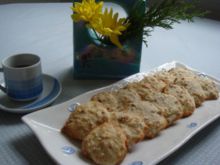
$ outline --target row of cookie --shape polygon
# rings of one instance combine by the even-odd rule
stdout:
[[[185,88],[194,99],[196,106],[197,107],[201,105],[205,100],[216,99],[219,97],[219,90],[218,90],[216,85],[212,80],[207,77],[203,75],[199,75],[186,68],[178,67],[177,67],[167,71],[162,71],[155,74],[154,77],[156,77],[160,82],[164,82],[167,84],[175,84]],[[160,90],[159,87],[158,90]]]
[[[218,97],[218,91],[214,83],[208,79],[200,77],[186,69],[176,68],[169,71],[163,71],[151,76],[145,77],[142,81],[129,84],[122,89],[115,92],[106,92],[100,93],[92,97],[91,101],[78,107],[71,115],[62,130],[70,138],[83,140],[82,150],[84,154],[88,156],[98,164],[102,164],[105,162],[111,162],[114,164],[122,159],[126,150],[121,146],[131,146],[146,137],[151,138],[157,135],[160,131],[173,123],[180,118],[192,114],[196,106],[199,106],[206,99],[214,99]],[[118,143],[120,142],[114,140],[115,136],[108,132],[108,126],[120,132],[127,138],[118,138],[122,140],[120,145]],[[122,152],[117,150],[116,144],[120,146],[122,147]],[[98,133],[101,129],[102,134]],[[110,149],[106,148],[110,145]],[[107,130],[102,130],[105,127]],[[112,154],[113,150],[115,154]]]
[[[82,141],[82,153],[87,157],[93,160],[96,164],[103,165],[111,165],[118,164],[125,156],[130,148],[136,143],[144,139],[145,135],[153,136],[150,134],[155,134],[159,132],[162,128],[166,127],[167,123],[165,118],[155,113],[150,113],[146,115],[145,120],[141,115],[137,113],[120,111],[109,112],[102,103],[95,101],[90,101],[86,103],[79,105],[74,112],[72,112],[68,120],[65,125],[61,131],[71,139],[77,139]],[[147,119],[151,121],[150,125],[146,125]],[[157,124],[156,122],[161,122]]]
[[[182,68],[176,68],[169,71],[162,71],[150,76],[146,76],[144,79],[138,82],[130,83],[123,88],[118,90],[117,92],[103,92],[95,95],[92,98],[93,101],[97,101],[103,104],[109,112],[116,111],[130,111],[138,113],[142,112],[142,116],[148,119],[149,112],[158,114],[164,117],[167,121],[167,127],[173,123],[180,118],[185,117],[191,115],[197,106],[197,107],[206,99],[214,99],[218,98],[218,91],[214,83],[210,80],[206,78],[198,76],[189,70]],[[157,134],[160,129],[156,129],[155,133],[153,135],[150,130],[146,137],[151,138]],[[153,122],[146,120],[148,125]],[[153,124],[149,127],[152,128]]]

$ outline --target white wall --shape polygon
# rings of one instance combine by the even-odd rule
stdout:
[[[212,18],[220,20],[220,1],[218,0],[201,0],[201,7],[210,11],[210,14],[208,16]]]
[[[211,12],[206,16],[214,19],[216,19],[220,20],[220,0],[199,0],[201,1],[200,3],[200,7],[204,9],[208,10]],[[0,4],[2,3],[23,2],[72,2],[75,0],[0,0]],[[157,0],[146,0],[150,2],[149,3],[156,1]]]
[[[63,0],[0,0],[0,4],[9,3],[22,3],[37,2],[59,2]]]
[[[199,5],[199,7],[205,10],[211,11],[210,12],[207,16],[207,17],[220,20],[220,0],[200,0]],[[150,4],[151,3],[159,0],[148,0]]]

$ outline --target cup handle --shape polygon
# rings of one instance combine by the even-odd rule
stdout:
[[[0,90],[1,90],[6,93],[6,88],[4,87],[0,84]],[[3,68],[0,68],[0,72],[3,72]]]

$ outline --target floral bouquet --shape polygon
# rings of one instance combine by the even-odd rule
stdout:
[[[193,16],[201,16],[205,13],[197,9],[196,6],[197,1],[195,0],[188,1],[184,0],[160,0],[150,5],[146,4],[146,0],[124,0],[110,1],[117,3],[123,7],[127,13],[127,17],[123,18],[119,18],[119,13],[115,12],[112,8],[103,8],[104,1],[86,0],[81,1],[75,1],[72,7],[73,12],[72,17],[74,21],[74,76],[81,78],[122,78],[135,73],[139,72],[142,44],[143,42],[147,47],[147,38],[155,27],[161,27],[167,29],[172,29],[172,25],[175,23],[179,23],[180,20],[184,20],[193,21]]]

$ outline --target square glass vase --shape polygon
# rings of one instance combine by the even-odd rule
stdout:
[[[123,48],[121,49],[111,44],[101,44],[96,38],[96,36],[93,31],[89,28],[82,22],[74,22],[73,32],[74,46],[74,55],[73,74],[74,78],[81,79],[120,79],[139,72],[141,59],[142,45],[142,36],[143,31],[140,31],[137,36],[133,36],[125,40],[122,44]],[[125,11],[129,15],[131,11],[137,0],[120,0],[116,1],[103,1],[106,2],[112,2],[117,4],[121,6]],[[139,12],[144,12],[145,7],[142,6]],[[144,0],[141,2],[146,5]],[[80,0],[76,2],[81,2]]]

